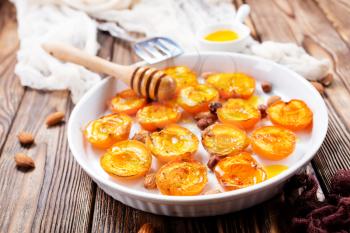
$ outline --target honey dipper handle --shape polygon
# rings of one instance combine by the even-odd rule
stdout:
[[[70,62],[76,64],[81,65],[88,69],[92,71],[109,75],[113,76],[123,81],[127,84],[130,85],[130,80],[134,71],[135,71],[136,67],[119,65],[108,61],[99,57],[91,55],[87,53],[72,46],[63,43],[55,42],[45,42],[42,46],[45,51],[62,61],[66,62]]]

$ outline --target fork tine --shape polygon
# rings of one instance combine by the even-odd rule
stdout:
[[[158,58],[163,56],[158,50],[151,46],[150,45],[148,42],[146,43],[145,43],[143,48],[148,52],[155,58]]]
[[[182,49],[174,42],[170,39],[163,37],[154,37],[156,38],[151,38],[137,43],[133,45],[135,51],[137,55],[150,64],[152,64],[163,61],[170,58],[174,57],[183,53]]]
[[[171,47],[170,48],[170,51],[174,51],[176,54],[183,53],[183,51],[179,45],[173,41],[167,38],[161,37],[159,37],[158,40],[159,44],[160,43],[167,48]]]
[[[171,56],[171,52],[165,47],[161,44],[156,41],[156,43],[153,43],[152,41],[152,45],[157,49],[164,53],[165,55],[170,56]]]
[[[141,46],[141,45],[137,43],[133,45],[134,49],[134,50],[138,56],[139,56],[143,59],[145,60],[149,60],[150,59],[150,55],[147,50],[146,52],[144,49],[145,48]]]

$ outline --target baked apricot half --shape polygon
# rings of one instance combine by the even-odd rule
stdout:
[[[228,124],[232,124],[237,126],[241,128],[248,129],[252,128],[256,123],[258,123],[261,117],[260,112],[257,107],[253,105],[248,101],[241,99],[229,99],[228,101],[223,104],[223,107],[218,109],[217,112],[218,117],[221,122]]]
[[[85,138],[96,148],[105,149],[109,147],[115,143],[115,142],[127,139],[129,135],[132,123],[132,119],[128,115],[120,113],[116,114],[111,114],[89,122],[84,131]]]
[[[146,174],[149,170],[151,166],[152,161],[152,157],[150,152],[146,146],[142,143],[138,141],[134,140],[126,140],[115,143],[101,158],[100,163],[103,169],[109,174],[124,178],[137,178],[142,176]]]
[[[198,85],[185,87],[181,89],[178,95],[177,102],[186,112],[192,113],[196,113],[206,111],[208,110],[208,104],[212,101],[216,100],[219,98],[219,94],[217,90],[214,88],[207,85],[202,84]]]
[[[161,193],[166,195],[183,196],[187,196],[196,195],[202,192],[208,180],[207,177],[207,168],[202,164],[198,162],[194,161],[174,161],[166,164],[161,167],[156,174],[156,183],[158,188]]]
[[[225,190],[234,190],[242,188],[256,184],[261,182],[267,179],[266,173],[264,170],[251,155],[250,153],[246,152],[242,152],[236,155],[226,157],[219,161],[215,167],[214,171],[218,181]]]
[[[167,106],[158,104],[154,104],[154,105],[145,106],[137,112],[137,119],[141,126],[145,129],[151,131],[153,131],[159,128],[163,128],[168,125],[172,123],[175,123],[180,119],[181,115],[180,111],[175,107]]]
[[[255,153],[264,158],[272,160],[280,160],[285,158],[291,154],[294,151],[296,142],[296,137],[294,133],[290,130],[275,126],[265,126],[255,130],[252,134],[251,139],[252,148]]]
[[[219,73],[208,76],[206,83],[216,88],[219,92],[221,97],[225,99],[232,98],[242,98],[246,99],[253,95],[255,88],[256,83],[254,79],[246,74],[240,73]]]
[[[202,135],[202,143],[205,149],[210,153],[211,153],[223,156],[235,154],[245,149],[249,144],[249,139],[244,131],[234,126],[225,124],[216,123],[212,125],[205,129]]]
[[[164,70],[165,73],[170,76],[175,80],[177,86],[176,89],[176,93],[178,93],[183,87],[192,86],[198,84],[197,78],[195,73],[187,67],[185,66],[176,66],[174,67],[169,67]]]
[[[312,124],[313,118],[313,113],[309,108],[306,103],[301,100],[294,99],[288,102],[278,101],[270,106],[267,110],[268,115],[271,121],[275,124],[286,128],[295,131],[304,129]]]
[[[133,90],[129,89],[122,91],[119,93],[111,100],[110,105],[111,111],[115,113],[124,113],[130,115],[134,115],[141,108],[146,105],[146,99],[137,95]]]
[[[199,142],[196,136],[189,130],[183,127],[174,124],[169,126],[158,132],[152,132],[146,140],[146,144],[153,154],[159,161],[163,162],[167,162],[177,160],[186,159],[190,159],[193,153],[197,152]]]

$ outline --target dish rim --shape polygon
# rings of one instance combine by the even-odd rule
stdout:
[[[73,121],[78,113],[78,109],[94,94],[96,90],[111,78],[107,78],[102,80],[96,85],[88,91],[76,105],[71,113],[68,124],[67,134],[69,147],[75,159],[87,174],[96,182],[124,194],[131,195],[139,199],[156,201],[158,202],[172,204],[185,204],[191,202],[191,204],[198,204],[210,201],[210,202],[219,200],[223,201],[227,199],[235,199],[248,194],[276,186],[295,174],[298,170],[305,166],[314,156],[322,144],[326,136],[328,128],[328,111],[324,101],[320,94],[317,91],[308,81],[295,72],[287,68],[272,61],[257,57],[243,54],[226,52],[203,52],[199,53],[185,53],[180,56],[196,56],[200,55],[217,56],[236,56],[254,60],[257,62],[266,62],[273,66],[276,66],[289,74],[294,76],[309,89],[310,93],[322,104],[319,107],[324,114],[324,118],[325,120],[320,131],[322,134],[318,136],[318,140],[305,152],[302,159],[282,173],[263,182],[251,186],[236,190],[207,195],[185,196],[170,196],[147,192],[134,189],[121,184],[116,183],[94,174],[93,169],[87,165],[78,157],[75,155],[80,153],[76,146],[72,144],[74,135],[73,134]]]

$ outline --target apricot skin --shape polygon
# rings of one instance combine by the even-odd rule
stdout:
[[[110,174],[121,178],[134,179],[138,178],[145,175],[149,170],[151,166],[152,161],[152,157],[150,152],[146,146],[142,143],[138,141],[134,140],[126,140],[124,141],[118,142],[115,144],[101,157],[100,162],[101,166],[106,172]]]
[[[291,131],[277,126],[264,126],[253,131],[251,138],[251,143],[253,151],[260,156],[266,159],[273,160],[280,160],[285,158],[290,155],[294,151],[296,142],[296,138],[295,134]]]
[[[133,115],[146,104],[146,99],[142,97],[139,97],[133,90],[129,89],[122,91],[115,96],[110,102],[110,107],[112,112],[117,113],[124,113],[129,115]]]
[[[207,168],[199,162],[193,161],[174,161],[166,164],[161,167],[158,171],[156,175],[156,183],[158,188],[161,193],[165,195],[186,196],[198,195],[202,192],[208,180],[207,175]]]
[[[146,145],[150,149],[152,153],[158,160],[162,162],[166,162],[183,159],[187,160],[191,159],[192,155],[197,151],[199,142],[196,136],[189,130],[185,128],[174,124],[169,126],[158,132],[152,132],[146,140]]]
[[[150,105],[143,108],[138,111],[136,116],[138,121],[142,127],[146,130],[151,131],[155,131],[156,129],[163,128],[170,124],[175,123],[181,118],[181,114],[177,108],[158,104],[153,104],[155,105]]]
[[[128,115],[120,113],[121,114],[111,114],[89,122],[85,128],[84,133],[85,138],[95,147],[101,149],[105,149],[117,142],[128,138],[131,129],[132,119]]]
[[[269,106],[267,110],[268,115],[273,124],[278,125],[291,130],[296,131],[302,130],[308,127],[312,124],[313,118],[313,113],[306,104],[306,103],[300,100],[294,99],[288,102],[278,101]]]
[[[226,190],[234,190],[242,188],[256,184],[261,182],[267,179],[266,173],[264,170],[248,152],[243,152],[232,156],[228,156],[218,162],[218,163],[215,167],[214,171],[217,178],[222,187]]]

